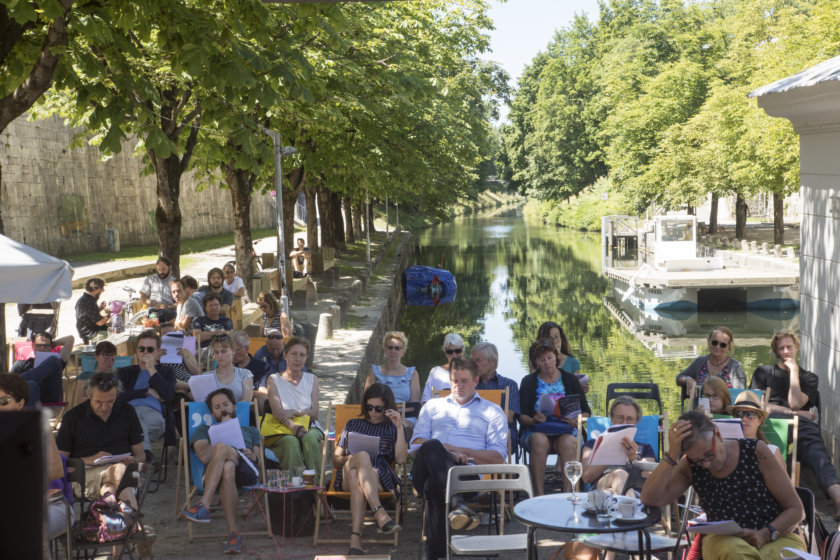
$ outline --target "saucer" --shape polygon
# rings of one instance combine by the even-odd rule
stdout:
[[[610,515],[615,522],[620,522],[632,523],[640,521],[646,519],[647,515],[643,512],[637,511],[633,517],[624,517],[620,516],[618,511],[613,511]]]

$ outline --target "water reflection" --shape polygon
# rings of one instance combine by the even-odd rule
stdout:
[[[673,379],[697,355],[706,353],[705,339],[710,328],[722,323],[735,331],[735,357],[742,362],[749,376],[757,365],[770,362],[769,340],[773,330],[781,327],[798,329],[798,317],[764,317],[744,312],[716,313],[694,313],[689,316],[634,317],[632,321],[650,321],[651,342],[638,339],[604,302],[614,298],[610,283],[600,275],[600,236],[526,223],[516,214],[507,213],[490,217],[470,216],[419,233],[415,264],[439,266],[443,256],[443,267],[453,272],[458,283],[457,301],[435,309],[407,307],[400,322],[410,341],[404,363],[417,366],[423,381],[431,368],[446,361],[441,348],[444,335],[452,330],[463,335],[469,347],[485,339],[497,345],[500,353],[499,373],[519,381],[527,372],[525,352],[542,322],[550,319],[562,324],[570,340],[573,354],[581,360],[583,372],[592,377],[592,390],[587,396],[595,414],[603,413],[606,385],[612,382],[639,381],[659,383],[665,405],[671,416],[679,411],[679,395]],[[654,326],[667,323],[668,337],[662,337]]]

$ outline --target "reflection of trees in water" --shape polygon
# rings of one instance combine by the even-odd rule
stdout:
[[[451,331],[460,333],[471,347],[480,340],[485,315],[490,311],[490,288],[496,266],[503,265],[508,267],[508,307],[506,317],[511,324],[514,340],[489,340],[500,347],[514,343],[523,355],[522,369],[527,372],[527,350],[534,339],[538,325],[547,320],[559,321],[569,337],[573,354],[581,360],[583,373],[590,375],[592,382],[588,398],[595,414],[603,414],[607,384],[617,382],[655,382],[659,384],[664,405],[672,421],[679,412],[679,392],[675,384],[675,375],[690,363],[690,359],[664,360],[657,357],[614,320],[601,301],[610,292],[610,284],[600,274],[600,241],[598,236],[530,224],[514,219],[500,221],[512,227],[507,238],[487,238],[486,225],[500,223],[499,219],[483,221],[477,217],[442,226],[424,235],[430,245],[421,248],[416,260],[418,264],[437,266],[444,253],[444,267],[454,272],[458,285],[457,300],[438,309],[407,307],[401,325],[409,336],[409,347],[405,363],[417,366],[424,381],[430,368],[446,360],[441,348],[444,335]],[[743,348],[736,344],[735,357],[742,361],[749,377],[755,367],[770,360],[766,346]]]

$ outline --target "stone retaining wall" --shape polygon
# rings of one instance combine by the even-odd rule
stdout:
[[[50,254],[63,256],[83,252],[107,250],[106,233],[108,229],[117,229],[121,246],[149,245],[157,242],[154,220],[156,201],[154,175],[142,176],[143,168],[141,157],[133,154],[137,141],[123,142],[123,152],[101,163],[99,148],[88,146],[69,149],[73,131],[57,117],[31,122],[22,117],[12,122],[0,136],[0,164],[2,168],[2,212],[6,235]],[[181,185],[182,239],[188,239],[232,232],[230,193],[214,183],[199,192],[193,174],[185,174]],[[255,194],[251,212],[252,228],[273,228],[273,203],[271,194]]]

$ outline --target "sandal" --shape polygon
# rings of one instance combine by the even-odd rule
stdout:
[[[356,548],[350,547],[348,551],[347,556],[361,556],[365,555],[365,551]],[[361,540],[361,533],[356,531],[351,531],[351,535],[357,535]]]

